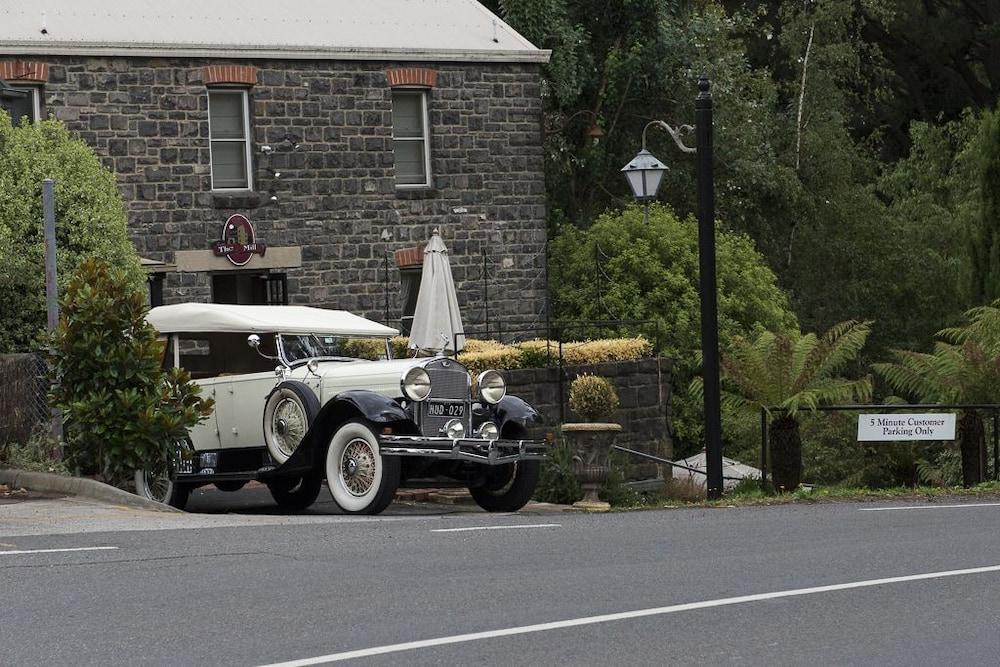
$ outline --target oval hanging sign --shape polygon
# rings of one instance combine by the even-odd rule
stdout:
[[[256,239],[254,227],[246,216],[239,214],[234,214],[228,218],[223,227],[221,240],[215,241],[212,246],[215,256],[226,257],[234,266],[242,266],[248,263],[254,254],[265,255],[266,249],[266,244]]]

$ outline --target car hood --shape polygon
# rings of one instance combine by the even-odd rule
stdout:
[[[346,362],[320,362],[318,372],[322,379],[324,400],[344,391],[359,389],[370,390],[386,396],[395,398],[401,395],[400,385],[402,376],[409,368],[421,365],[430,360],[426,358],[409,358],[391,360]]]

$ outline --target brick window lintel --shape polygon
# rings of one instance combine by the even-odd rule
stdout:
[[[432,88],[436,86],[438,74],[436,70],[425,68],[407,67],[405,68],[397,68],[387,69],[385,73],[388,85],[391,87],[408,86],[419,86]]]
[[[205,85],[234,84],[239,85],[252,86],[257,83],[258,70],[256,67],[247,65],[209,65],[202,68],[203,81]]]
[[[0,61],[0,79],[3,79],[9,83],[26,82],[37,83],[47,83],[49,76],[49,64],[41,62],[17,61]]]

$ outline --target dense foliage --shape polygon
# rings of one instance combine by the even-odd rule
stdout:
[[[648,339],[655,340],[659,353],[674,358],[674,412],[672,421],[676,451],[683,455],[701,446],[701,403],[688,397],[687,386],[698,365],[700,356],[700,307],[698,293],[698,249],[697,224],[691,219],[681,219],[665,206],[652,205],[647,217],[642,209],[632,206],[619,213],[604,214],[584,232],[567,225],[551,244],[554,306],[559,318],[574,320],[621,320],[650,321],[646,324],[624,325],[616,333],[627,334],[641,331]],[[795,327],[796,321],[774,275],[747,236],[721,231],[717,234],[719,334],[724,347],[736,337],[766,330],[781,331]]]
[[[985,0],[916,3],[905,0],[817,1],[778,0],[670,2],[655,0],[619,0],[612,5],[594,0],[497,0],[487,3],[536,44],[554,51],[545,73],[546,166],[551,230],[570,225],[585,230],[607,210],[624,208],[632,200],[618,170],[637,152],[643,126],[653,118],[675,124],[692,123],[696,76],[705,72],[713,82],[716,207],[721,226],[749,235],[778,277],[803,328],[822,331],[845,319],[874,320],[868,351],[875,357],[894,347],[926,348],[934,332],[957,321],[965,308],[986,302],[994,293],[974,287],[976,256],[995,256],[988,227],[997,225],[994,213],[980,218],[980,183],[997,183],[983,159],[998,152],[985,146],[979,126],[1000,92],[1000,19]],[[671,167],[658,195],[684,218],[695,206],[694,163],[655,127],[649,131],[649,149]],[[603,132],[595,143],[593,127]]]
[[[769,418],[769,455],[775,489],[791,491],[799,486],[802,470],[802,445],[799,418],[800,410],[814,410],[821,405],[850,403],[869,400],[872,394],[871,377],[853,378],[840,377],[839,373],[858,356],[871,331],[870,324],[848,321],[834,326],[821,337],[796,331],[785,333],[764,332],[752,340],[736,339],[723,357],[721,367],[723,408],[730,419],[756,420],[764,410]],[[703,392],[701,377],[692,382],[693,393],[700,398]]]
[[[137,469],[154,469],[167,463],[174,442],[187,436],[187,430],[212,413],[212,401],[199,398],[199,388],[182,369],[163,370],[162,363],[164,346],[153,327],[144,320],[147,309],[144,291],[129,287],[127,271],[90,258],[82,262],[71,278],[61,302],[60,326],[51,341],[52,405],[63,410],[65,422],[65,453],[68,464],[88,474],[98,474],[106,481],[123,487]]]
[[[98,257],[124,269],[121,278],[124,286],[139,287],[144,283],[134,247],[128,238],[125,210],[112,173],[103,167],[94,153],[84,142],[72,137],[60,121],[49,120],[13,127],[9,117],[0,110],[0,287],[0,353],[33,349],[46,323],[42,182],[46,177],[55,180],[55,204],[57,251],[57,271],[62,289],[83,258]]]
[[[892,387],[906,398],[920,402],[933,402],[955,404],[984,404],[997,402],[997,393],[1000,386],[1000,300],[991,305],[975,308],[966,313],[967,320],[963,325],[942,330],[932,352],[923,353],[906,350],[895,350],[895,362],[875,364],[874,368]],[[983,481],[986,466],[985,445],[985,430],[981,413],[975,409],[965,409],[958,421],[958,435],[963,481],[967,487]]]

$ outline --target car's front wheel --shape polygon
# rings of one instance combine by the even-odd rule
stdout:
[[[520,461],[515,463],[502,465],[490,470],[486,481],[483,485],[469,488],[470,494],[480,507],[491,512],[510,512],[519,510],[530,500],[538,483],[540,472],[540,461]]]
[[[322,476],[318,474],[309,474],[301,477],[286,479],[277,479],[270,481],[267,485],[272,497],[281,509],[293,511],[300,511],[312,505],[316,500],[320,492],[322,484]]]
[[[330,440],[326,458],[326,478],[333,500],[347,514],[379,514],[391,503],[400,479],[400,463],[398,457],[381,455],[376,435],[365,421],[349,421],[340,426]]]
[[[177,482],[172,479],[175,462],[175,457],[180,455],[180,450],[173,455],[168,463],[157,470],[143,469],[136,470],[134,474],[136,495],[183,510],[194,487],[192,485]],[[192,447],[189,441],[178,444],[178,450],[188,449]]]

